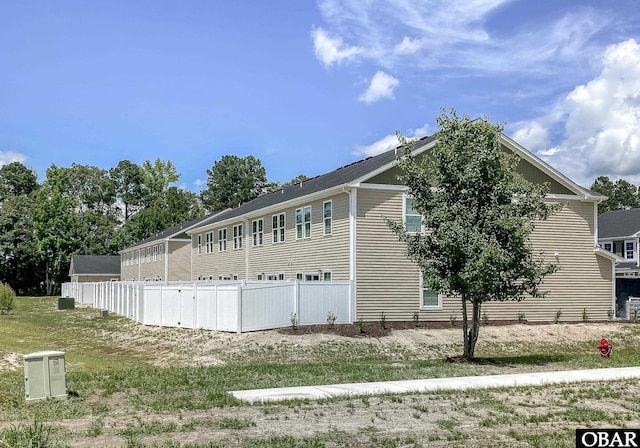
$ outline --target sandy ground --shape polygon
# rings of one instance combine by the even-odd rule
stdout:
[[[118,333],[107,333],[95,335],[111,341],[120,347],[142,352],[153,351],[156,355],[153,364],[159,367],[174,366],[207,366],[224,364],[226,358],[269,350],[272,355],[280,352],[303,358],[313,355],[314,349],[340,342],[359,345],[373,345],[379,353],[412,353],[421,360],[461,354],[461,329],[429,329],[399,330],[380,338],[353,338],[327,334],[285,335],[274,330],[240,334],[211,331],[152,327],[140,325],[133,322],[123,322]],[[520,347],[533,341],[552,344],[569,344],[606,338],[616,346],[616,340],[625,336],[624,326],[614,323],[581,323],[573,324],[537,325],[517,324],[505,326],[482,326],[476,351],[481,351],[483,346],[489,344],[499,344],[505,353],[517,353]],[[21,369],[23,365],[23,354],[0,350],[0,370],[12,370]]]
[[[495,391],[486,396],[412,394],[396,397],[388,396],[350,399],[333,402],[242,406],[172,414],[130,413],[122,409],[115,415],[72,418],[51,422],[67,434],[65,443],[72,447],[110,447],[129,446],[123,431],[138,427],[172,428],[155,434],[151,430],[142,431],[144,446],[162,446],[169,439],[178,444],[212,443],[226,447],[252,446],[250,440],[274,437],[319,437],[327,441],[326,446],[389,446],[402,447],[425,446],[531,446],[514,440],[514,432],[535,434],[541,431],[567,431],[585,424],[565,416],[567,407],[578,403],[580,408],[605,410],[612,420],[592,425],[640,427],[640,406],[626,397],[640,395],[640,381],[630,381],[618,384],[555,386],[531,390]],[[95,334],[121,347],[156,354],[157,366],[191,366],[224,364],[228,359],[247,356],[254,357],[264,353],[277,358],[279,354],[303,359],[345,344],[368,345],[378,353],[405,353],[416,359],[428,359],[461,354],[461,334],[459,329],[416,329],[395,331],[382,338],[350,338],[327,334],[286,335],[274,331],[234,334],[218,332],[149,327],[123,321],[118,333]],[[640,345],[640,339],[630,327],[614,323],[482,326],[477,350],[489,344],[498,344],[505,353],[515,353],[529,343],[570,344],[607,337],[614,345]],[[22,369],[22,354],[0,351],[0,369]],[[585,391],[592,387],[610,387],[612,399],[605,402],[590,400]],[[226,428],[220,423],[229,418],[247,422],[243,428]],[[109,401],[114,399],[113,410],[120,399],[117,394],[109,398],[99,397],[110,407]],[[382,444],[387,439],[396,439],[395,444]]]

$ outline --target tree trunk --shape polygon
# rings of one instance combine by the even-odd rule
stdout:
[[[463,323],[464,347],[463,358],[473,358],[475,353],[475,348],[479,334],[480,322],[481,302],[472,302],[472,313],[471,328],[469,328],[467,317],[466,300],[463,300]]]
[[[468,323],[467,308],[466,297],[463,293],[462,300],[462,308],[463,330],[463,343],[464,341],[463,357],[467,358],[471,356],[468,355],[469,351],[468,342],[469,342],[468,333]]]

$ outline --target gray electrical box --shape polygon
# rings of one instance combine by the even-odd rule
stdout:
[[[65,353],[60,351],[42,351],[24,355],[25,397],[26,401],[42,400],[48,398],[67,399]]]

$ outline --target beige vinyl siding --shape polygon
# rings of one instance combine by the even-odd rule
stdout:
[[[572,321],[580,321],[585,308],[591,320],[607,319],[612,300],[612,266],[611,261],[594,253],[594,203],[589,202],[569,201],[564,203],[563,209],[557,214],[544,221],[538,223],[531,239],[535,249],[544,251],[545,259],[555,261],[554,253],[558,253],[557,261],[561,269],[544,280],[543,289],[549,291],[545,299],[526,298],[523,302],[491,303],[487,304],[486,311],[489,318],[513,320],[519,312],[524,312],[528,321],[551,321],[559,309],[562,313],[561,320]]]
[[[164,255],[168,256],[168,281],[182,281],[191,279],[191,245],[190,241],[168,241],[168,254],[163,254],[162,264],[164,270]]]
[[[359,189],[357,195],[357,271],[356,276],[357,298],[357,318],[368,320],[377,320],[383,310],[388,320],[411,320],[414,312],[418,310],[419,287],[419,275],[417,267],[407,259],[403,244],[399,242],[397,237],[387,226],[385,218],[402,221],[402,193],[397,191]]]
[[[562,270],[545,279],[544,288],[550,292],[545,299],[527,299],[521,302],[488,303],[486,307],[488,319],[515,320],[519,312],[524,312],[529,321],[552,321],[557,310],[561,309],[563,320],[581,320],[584,307],[591,319],[606,319],[612,296],[611,262],[594,254],[594,204],[589,202],[568,201],[560,213],[538,224],[532,236],[532,240],[535,250],[543,249],[548,260],[553,261],[555,252],[559,253],[559,260]],[[396,191],[374,190],[358,190],[357,247],[357,316],[367,320],[378,320],[382,310],[389,320],[411,320],[414,312],[419,311],[420,319],[446,321],[453,315],[460,319],[461,306],[459,298],[444,297],[442,310],[419,310],[419,274],[416,266],[405,257],[404,246],[387,227],[384,216],[400,222],[402,218],[402,193]]]
[[[567,188],[533,165],[525,160],[521,159],[517,166],[516,171],[523,177],[530,182],[538,184],[547,183],[549,184],[549,193],[554,194],[563,194],[574,195],[575,193]]]
[[[140,256],[143,257],[143,253],[142,251],[149,247],[151,248],[151,254],[149,258],[150,259],[144,258],[145,262],[139,265],[140,271],[140,278],[137,280],[165,280],[165,269],[164,258],[167,254],[162,253],[162,260],[159,256],[156,261],[153,261],[153,246],[159,244],[155,242],[155,244],[143,247],[140,248],[141,252]],[[164,245],[163,241],[161,244]]]
[[[121,274],[120,276],[123,281],[132,280],[138,280],[138,264],[132,264],[125,266],[123,261],[121,261]],[[121,257],[121,260],[124,260],[124,252]],[[137,251],[130,251],[129,253],[138,252]]]
[[[205,232],[193,233],[191,248],[193,260],[193,279],[212,277],[217,280],[219,276],[239,275],[239,279],[245,279],[245,251],[249,250],[249,280],[256,280],[259,274],[285,274],[285,280],[295,280],[297,272],[332,272],[332,280],[349,280],[349,198],[347,192],[312,201],[302,201],[294,206],[260,215],[252,215],[245,224],[242,250],[233,250],[233,226],[243,221],[234,221],[227,224],[227,252],[218,252],[218,230],[224,226],[214,228],[215,249],[213,254],[197,254],[197,243],[199,233],[205,242]],[[295,209],[311,205],[311,238],[296,240]],[[285,243],[274,243],[272,239],[272,216],[285,212]],[[251,221],[263,218],[263,245],[252,247]],[[323,235],[323,203],[332,200],[332,235]]]
[[[206,253],[205,246],[205,232],[194,233],[192,236],[191,250],[192,254],[192,279],[197,280],[197,278],[218,280],[219,276],[230,277],[237,275],[239,279],[245,279],[245,252],[250,244],[250,239],[247,238],[247,231],[250,225],[239,220],[224,226],[217,227],[213,230],[214,240],[214,249],[212,253]],[[244,224],[243,231],[242,248],[233,250],[233,226],[238,224]],[[227,238],[226,251],[219,252],[219,237],[218,230],[227,228]],[[197,254],[197,245],[198,235],[202,235],[202,251],[200,255]]]
[[[336,195],[309,202],[304,202],[277,212],[261,216],[264,220],[264,242],[262,246],[250,247],[250,279],[256,279],[259,273],[272,274],[285,273],[285,280],[295,280],[297,272],[332,272],[332,280],[349,280],[349,198],[347,192]],[[295,210],[308,205],[312,206],[311,221],[311,238],[296,240]],[[272,215],[286,212],[285,223],[285,243],[272,243]],[[323,217],[323,202],[332,201],[332,235],[323,235],[324,224]]]

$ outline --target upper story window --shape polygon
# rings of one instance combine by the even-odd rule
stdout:
[[[296,239],[303,239],[311,237],[311,206],[306,206],[302,208],[296,209]]]
[[[227,228],[223,228],[225,229],[219,229],[218,234],[219,252],[223,252],[227,250]]]
[[[261,217],[260,219],[252,221],[252,244],[255,248],[255,246],[261,246],[263,243],[263,220]]]
[[[323,235],[332,235],[332,201],[327,201],[323,203],[323,218],[324,226]]]
[[[407,232],[413,234],[420,233],[422,229],[422,215],[414,208],[413,203],[414,201],[412,197],[403,194],[404,199],[403,210],[403,222],[405,226]]]
[[[205,253],[209,254],[214,252],[214,233],[212,230],[211,232],[207,232],[205,235]]]
[[[280,243],[285,241],[285,213],[280,213],[272,216],[272,243]]]
[[[243,224],[233,225],[233,248],[234,250],[243,248],[242,247],[243,227]]]
[[[636,245],[635,241],[631,240],[626,240],[628,241],[625,241],[624,249],[625,249],[624,255],[625,259],[635,259],[636,257]]]
[[[199,234],[197,237],[197,254],[200,255],[201,255],[202,251],[202,234]]]
[[[603,249],[608,250],[606,251],[612,252],[613,247],[611,242],[607,243],[603,243]]]
[[[158,247],[156,244],[153,248],[152,261],[154,262],[158,261]]]

